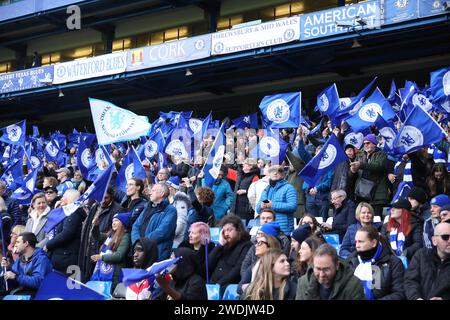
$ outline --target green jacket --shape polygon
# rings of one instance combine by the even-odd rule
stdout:
[[[353,274],[353,270],[346,264],[340,262],[339,268],[334,279],[333,288],[332,292],[330,296],[330,300],[365,300],[364,290],[361,281]],[[314,274],[312,266],[310,267],[305,275],[304,275],[299,279],[297,289],[296,300],[321,300],[320,295],[320,286]]]
[[[367,154],[363,150],[359,152],[357,156],[355,161],[361,161],[361,166],[357,173],[355,174],[350,171],[349,174],[351,176],[358,175],[354,186],[357,186],[361,177],[368,179],[372,181],[376,182],[377,186],[375,194],[373,200],[369,202],[373,205],[387,205],[389,196],[388,193],[388,181],[387,176],[388,172],[387,163],[387,155],[381,150],[377,148],[373,154],[369,163],[367,159]]]
[[[101,260],[109,264],[114,264],[115,269],[114,270],[111,293],[113,292],[117,284],[121,281],[120,277],[122,268],[126,267],[128,255],[130,248],[131,244],[131,240],[130,233],[126,232],[123,236],[121,241],[116,251],[112,253],[103,255]],[[100,233],[98,228],[94,227],[92,231],[93,237],[99,240],[102,245],[107,238],[107,233]]]
[[[305,196],[302,190],[303,183],[303,179],[301,179],[297,174],[304,168],[305,164],[300,158],[294,155],[291,151],[287,150],[286,152],[286,156],[292,165],[294,170],[288,172],[286,176],[286,180],[293,185],[297,192],[298,205],[295,214],[294,212],[294,217],[299,218],[303,217],[305,210]]]

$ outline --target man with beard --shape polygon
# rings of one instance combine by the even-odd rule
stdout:
[[[221,286],[223,292],[229,284],[235,284],[240,282],[240,269],[247,252],[252,245],[249,234],[247,232],[239,216],[235,215],[226,215],[220,222],[222,229],[220,233],[219,243],[210,253],[208,261],[210,273],[210,283],[219,283]]]

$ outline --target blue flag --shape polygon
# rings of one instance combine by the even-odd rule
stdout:
[[[270,160],[272,165],[278,165],[282,163],[285,158],[286,154],[286,150],[288,146],[288,143],[282,139],[279,134],[278,130],[273,134],[270,129],[268,130],[264,130],[264,137],[261,138],[257,146],[257,150],[258,152],[257,157],[266,160]]]
[[[336,111],[339,109],[340,105],[339,95],[337,90],[337,86],[334,82],[331,86],[323,90],[317,97],[317,106],[319,110],[322,115],[327,115],[330,119],[334,119],[336,115]]]
[[[389,103],[385,98],[379,89],[377,88],[369,98],[368,98],[354,115],[346,120],[346,121],[352,128],[355,132],[363,130],[375,124],[375,122],[379,114],[383,119],[388,120],[395,118],[395,113]]]
[[[126,156],[123,161],[123,163],[116,178],[116,184],[122,191],[126,192],[126,184],[129,179],[134,178],[146,179],[146,173],[138,156],[133,146],[131,148]]]
[[[55,161],[59,166],[64,165],[64,154],[59,147],[58,143],[54,140],[53,139],[49,141],[45,147],[45,150],[44,150],[47,161]]]
[[[103,199],[109,184],[112,174],[115,169],[115,165],[111,165],[105,170],[104,170],[85,192],[80,198],[73,203],[62,207],[57,208],[53,210],[48,213],[48,219],[44,228],[47,234],[57,225],[77,210],[83,203],[85,201],[89,199],[94,200],[100,203]]]
[[[237,128],[243,129],[246,128],[253,128],[258,129],[258,115],[257,113],[253,113],[253,114],[241,116],[232,120],[233,125]]]
[[[204,178],[205,186],[210,187],[213,185],[216,180],[223,162],[223,158],[225,153],[225,123],[222,124],[216,136],[207,158],[204,166],[202,170],[204,173]]]
[[[311,186],[314,186],[324,174],[333,169],[340,163],[344,161],[349,160],[338,140],[333,133],[331,136],[317,155],[312,158],[299,174],[299,176]]]
[[[431,94],[433,98],[433,101],[437,102],[441,102],[448,99],[450,95],[450,66],[430,73],[430,84]]]
[[[77,152],[77,165],[83,177],[87,179],[89,178],[89,173],[96,165],[95,157],[88,146],[85,142],[85,138],[81,137]]]
[[[123,278],[123,283],[127,286],[141,281],[145,279],[154,279],[158,273],[166,273],[170,271],[178,262],[183,257],[176,257],[178,258],[164,260],[153,264],[147,269],[138,269],[122,268]]]
[[[158,155],[158,153],[163,151],[165,147],[165,141],[163,136],[160,130],[158,129],[153,134],[145,143],[143,146],[144,148],[144,155],[149,161],[153,158]]]
[[[397,134],[397,132],[395,128],[395,125],[391,122],[393,121],[387,121],[379,115],[375,123],[379,131],[381,136],[383,137],[385,142],[384,145],[384,151],[389,154],[392,154],[394,150],[394,141]]]
[[[396,154],[404,154],[413,152],[425,146],[440,142],[446,135],[446,134],[438,123],[425,111],[419,107],[415,107],[401,127],[394,141],[394,150]]]
[[[343,120],[349,117],[349,115],[354,115],[359,108],[362,104],[363,100],[370,90],[373,85],[377,79],[376,76],[366,87],[362,89],[360,93],[356,96],[351,98],[344,98],[340,99],[341,104],[337,112],[336,121],[338,123]]]
[[[36,138],[40,136],[39,129],[38,131],[38,126],[33,125],[32,127],[33,129],[33,134],[32,136]]]
[[[9,144],[21,146],[23,147],[25,145],[26,129],[26,120],[24,120],[19,122],[0,129],[0,133],[2,133],[2,136],[0,137],[0,141],[2,141]]]
[[[36,192],[35,185],[36,185],[37,175],[38,169],[34,169],[32,172],[27,175],[23,182],[23,184],[12,193],[11,198],[14,198],[18,204],[27,205],[31,203],[32,198]]]
[[[1,181],[2,179],[6,184],[8,189],[10,190],[14,190],[22,185],[23,181],[23,175],[22,160],[16,160],[18,161],[14,162],[9,166],[6,169],[1,177]]]
[[[103,300],[108,297],[90,288],[84,284],[66,276],[66,275],[57,271],[53,271],[46,275],[46,276],[42,282],[35,296],[34,300]]]
[[[259,106],[263,116],[263,128],[298,128],[301,122],[301,92],[295,92],[291,93],[277,94],[264,97]]]
[[[128,110],[116,106],[109,102],[97,99],[89,98],[94,125],[99,146],[100,145],[105,145],[117,142],[133,140],[143,136],[148,135],[150,128],[150,124],[146,116],[139,116]]]

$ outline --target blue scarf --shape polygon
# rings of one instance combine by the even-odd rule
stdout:
[[[383,249],[382,245],[379,243],[376,251],[374,256],[370,259],[366,260],[362,260],[360,256],[358,255],[359,264],[355,270],[354,275],[359,278],[362,282],[364,290],[365,295],[367,300],[375,300],[372,292],[373,286],[373,276],[372,265],[377,261],[381,254]]]
[[[403,252],[404,244],[405,240],[405,236],[402,232],[398,233],[397,229],[395,227],[394,229],[390,231],[389,239],[392,250],[395,252],[397,256],[401,256]]]
[[[112,281],[113,276],[114,272],[115,266],[114,264],[108,264],[101,260],[98,260],[95,267],[94,271],[90,280],[93,281]],[[102,246],[101,251],[101,253],[106,254],[112,253],[112,245],[111,241],[112,239],[112,235],[110,235],[106,240]],[[121,280],[120,278],[119,281]]]

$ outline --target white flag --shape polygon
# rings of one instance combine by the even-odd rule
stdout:
[[[117,142],[133,140],[148,134],[150,128],[150,124],[147,117],[137,115],[125,109],[116,106],[109,102],[97,99],[89,98],[97,139],[99,145],[105,145]]]

